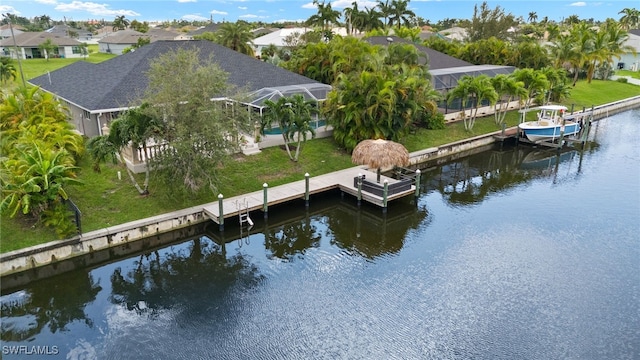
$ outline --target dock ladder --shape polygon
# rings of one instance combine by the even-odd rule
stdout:
[[[240,230],[239,245],[242,247],[243,241],[249,244],[249,233],[254,224],[252,220],[249,215],[248,202],[245,198],[242,203],[236,201],[236,207],[238,211]],[[246,223],[247,224],[246,235],[244,231]]]

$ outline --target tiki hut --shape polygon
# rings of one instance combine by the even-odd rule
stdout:
[[[368,167],[377,169],[377,182],[380,183],[380,177],[381,169],[397,166],[404,166],[409,164],[409,154],[406,148],[401,144],[388,140],[379,139],[375,140],[364,140],[357,144],[352,153],[352,163],[360,165],[367,165]]]

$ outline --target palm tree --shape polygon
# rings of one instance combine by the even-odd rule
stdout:
[[[131,146],[132,150],[136,152],[138,148],[142,148],[143,161],[145,164],[145,179],[142,187],[139,185],[132,172],[127,166],[126,169],[132,183],[140,195],[148,195],[149,191],[150,167],[149,163],[150,155],[147,145],[148,141],[162,132],[163,124],[145,113],[148,104],[144,104],[138,108],[128,110],[110,124],[109,133],[110,134],[92,138],[87,145],[88,150],[94,161],[94,170],[99,171],[99,162],[112,159],[127,146]]]
[[[409,0],[392,0],[390,11],[391,11],[389,19],[389,26],[393,26],[394,22],[396,25],[396,27],[400,27],[403,24],[407,26],[411,25],[411,19],[416,17],[415,13],[407,8]]]
[[[13,58],[2,56],[4,57],[0,57],[0,80],[5,86],[7,82],[12,79],[15,80],[17,79],[17,71],[13,63]]]
[[[314,0],[313,4],[317,6],[317,13],[311,16],[305,23],[309,26],[316,26],[321,28],[326,39],[330,39],[331,37],[330,25],[332,24],[339,25],[339,19],[341,15],[339,11],[333,10],[330,2],[326,3],[325,1],[319,2],[318,0]]]
[[[496,125],[501,125],[504,121],[508,108],[509,103],[516,97],[518,98],[520,103],[522,103],[522,99],[525,99],[527,95],[527,91],[524,87],[524,83],[515,79],[514,77],[504,74],[498,74],[490,80],[493,87],[497,93],[500,101],[496,101],[495,107],[494,118]]]
[[[292,161],[297,162],[299,155],[302,141],[306,141],[308,134],[311,134],[312,138],[315,137],[315,130],[311,125],[312,113],[316,111],[312,102],[306,101],[302,95],[298,94],[289,97],[281,97],[275,102],[267,99],[264,104],[267,108],[262,120],[262,129],[271,128],[275,125],[279,126],[285,145],[286,150],[289,157]],[[295,155],[292,155],[289,144],[293,141],[297,141],[296,150]]]
[[[530,107],[531,103],[535,100],[543,101],[545,99],[540,99],[549,87],[549,83],[543,72],[539,70],[527,69],[518,69],[512,74],[516,81],[520,81],[524,84],[524,88],[527,90],[527,94],[525,103],[525,107]]]
[[[380,16],[384,18],[384,25],[386,26],[390,26],[391,24],[390,17],[391,17],[393,13],[392,8],[393,10],[392,4],[389,3],[389,0],[378,0],[378,2],[377,6],[379,9]]]
[[[536,12],[532,11],[533,12],[529,12],[528,17],[528,21],[531,23],[535,23],[538,17]]]
[[[55,150],[37,143],[33,143],[28,146],[16,148],[20,156],[0,162],[0,183],[2,187],[2,201],[0,205],[0,211],[9,213],[12,218],[18,211],[27,214],[37,215],[48,208],[50,204],[54,202],[60,197],[66,200],[68,196],[64,188],[67,184],[80,183],[75,177],[75,166],[68,161],[68,155],[65,150]]]
[[[121,16],[116,16],[113,22],[112,29],[113,31],[124,30],[128,27],[130,23],[128,19],[126,19],[124,15],[119,15]]]
[[[234,23],[223,23],[216,33],[217,42],[222,45],[233,50],[250,56],[254,56],[254,52],[253,35],[248,24],[242,20]]]
[[[637,28],[640,24],[640,10],[633,8],[625,8],[617,14],[624,14],[619,20],[621,24],[625,30],[633,29]]]
[[[376,29],[381,29],[384,27],[384,23],[380,18],[384,15],[375,8],[376,7],[370,8],[365,7],[363,14],[363,25],[362,31],[370,31]]]
[[[472,103],[472,110],[469,119],[465,116],[463,118],[465,130],[470,131],[473,129],[477,115],[478,110],[484,101],[488,101],[490,105],[494,105],[498,98],[498,94],[494,88],[488,75],[483,74],[479,76],[473,77],[469,75],[465,75],[460,78],[456,87],[450,93],[450,99],[454,97],[460,98],[464,103],[468,98]],[[463,112],[465,109],[463,105]]]

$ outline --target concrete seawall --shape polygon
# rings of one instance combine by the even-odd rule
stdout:
[[[177,239],[191,235],[188,229],[193,225],[202,224],[209,221],[203,214],[203,205],[130,222],[82,234],[70,239],[55,241],[6,253],[0,255],[0,275],[3,279],[3,288],[6,280],[15,287],[31,278],[21,273],[38,268],[53,265],[62,261],[84,256],[107,249],[118,249],[118,253],[122,252],[128,248],[141,249],[154,243],[159,239]],[[422,150],[411,153],[410,160],[412,167],[418,164],[467,152],[473,149],[479,149],[497,142],[493,135],[499,135],[501,131],[483,135],[441,146]],[[628,109],[640,107],[640,96],[600,106],[594,108],[594,119],[599,119]],[[146,241],[140,244],[132,245],[142,239]]]

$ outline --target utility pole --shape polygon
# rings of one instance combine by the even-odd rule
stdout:
[[[10,30],[13,40],[15,52],[18,63],[19,69],[21,76],[23,87],[26,87],[26,83],[23,70],[22,71],[21,59],[21,55],[18,54],[18,49],[14,33],[12,26],[11,18],[9,13],[5,13],[7,14],[4,14],[7,19],[10,29]]]

